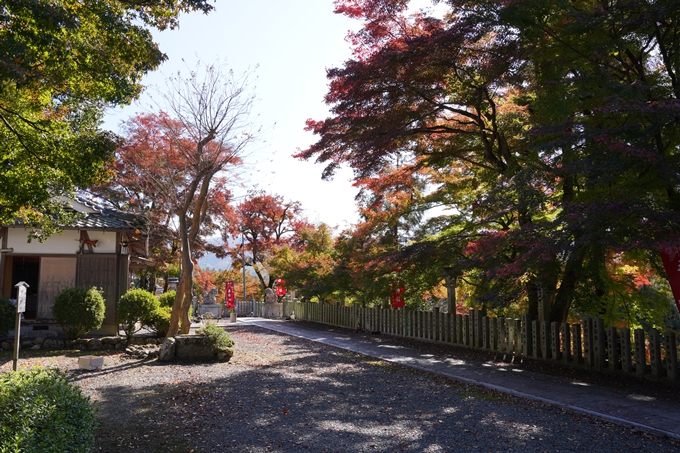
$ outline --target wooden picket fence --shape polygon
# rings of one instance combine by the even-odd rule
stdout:
[[[235,311],[239,317],[246,317],[250,316],[259,317],[263,316],[264,302],[260,301],[251,300],[249,301],[235,301]]]
[[[527,358],[557,362],[567,365],[601,371],[608,371],[658,379],[678,380],[678,357],[676,332],[668,331],[661,335],[657,329],[644,330],[636,329],[631,333],[629,328],[605,327],[603,319],[589,317],[576,324],[540,322],[525,314],[519,319],[501,318],[482,316],[480,311],[472,310],[466,315],[442,313],[436,308],[432,311],[416,311],[401,309],[367,308],[356,306],[330,305],[296,301],[284,303],[284,317],[294,315],[295,319],[304,320],[352,329],[360,325],[363,330],[419,340],[462,346],[504,354],[508,358]]]

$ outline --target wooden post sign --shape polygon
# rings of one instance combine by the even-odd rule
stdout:
[[[17,371],[18,358],[20,342],[20,328],[21,314],[25,312],[26,298],[26,290],[29,286],[26,282],[22,281],[15,285],[17,288],[17,297],[16,310],[15,331],[14,348],[13,365],[13,371]]]

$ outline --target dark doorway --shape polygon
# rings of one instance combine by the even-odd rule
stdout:
[[[12,297],[16,297],[16,290],[15,285],[22,281],[26,282],[29,286],[26,295],[26,310],[24,314],[24,319],[35,319],[37,313],[38,293],[38,289],[40,269],[40,258],[31,256],[13,256],[12,281]]]

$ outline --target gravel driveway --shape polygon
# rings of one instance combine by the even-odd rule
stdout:
[[[57,367],[68,370],[74,380],[96,404],[100,423],[96,452],[357,452],[449,452],[466,451],[577,452],[680,451],[680,444],[616,425],[438,377],[251,326],[230,329],[236,344],[234,359],[228,363],[196,364],[168,364],[128,359],[120,354],[107,355],[103,371],[87,372],[78,370],[75,355],[22,357],[21,366]],[[11,370],[11,357],[1,356],[0,371]]]

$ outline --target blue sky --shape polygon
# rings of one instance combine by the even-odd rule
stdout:
[[[220,0],[215,3],[216,10],[209,15],[193,14],[181,16],[179,30],[155,33],[155,38],[169,58],[159,70],[145,78],[144,85],[163,89],[166,76],[195,67],[198,58],[207,63],[225,60],[237,74],[257,65],[255,85],[258,100],[253,111],[253,120],[265,129],[262,143],[250,153],[241,177],[245,183],[301,202],[310,220],[344,228],[357,221],[354,197],[357,191],[350,185],[351,171],[343,170],[331,181],[321,181],[322,166],[294,159],[290,156],[299,148],[304,148],[314,142],[314,135],[304,131],[305,119],[322,119],[328,117],[328,110],[322,99],[327,91],[326,69],[339,66],[350,57],[350,46],[345,40],[348,30],[359,27],[359,23],[333,13],[333,0],[297,0],[290,2],[275,0],[254,0],[248,1]],[[120,122],[139,112],[156,111],[145,93],[137,104],[110,112],[104,126],[117,132]]]

